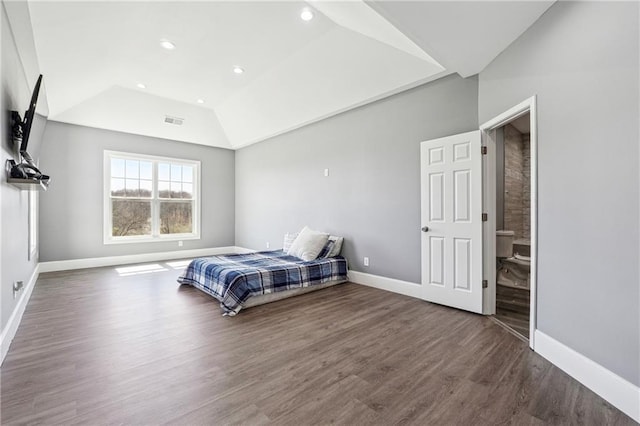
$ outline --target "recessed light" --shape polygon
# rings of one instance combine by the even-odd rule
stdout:
[[[146,89],[146,85],[142,83],[138,83],[136,86],[141,89]]]
[[[160,45],[164,48],[168,50],[172,50],[176,48],[175,44],[168,40],[161,40],[160,43]]]
[[[241,74],[245,71],[244,70],[242,67],[236,66],[233,68],[233,72],[237,74]]]
[[[197,99],[197,103],[202,104],[203,104],[206,102],[202,99]]]
[[[314,14],[310,9],[306,8],[301,12],[300,17],[301,19],[305,21],[309,21],[313,19],[314,18]]]

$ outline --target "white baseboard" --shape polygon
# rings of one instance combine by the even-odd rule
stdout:
[[[221,247],[201,249],[184,250],[165,252],[137,254],[133,255],[116,256],[58,261],[40,262],[40,273],[48,272],[109,266],[158,261],[199,257],[233,253],[243,253],[245,249],[233,246]]]
[[[240,254],[252,253],[258,251],[258,250],[251,249],[237,246],[235,246],[234,249],[235,249],[235,253]]]
[[[640,387],[636,386],[597,363],[536,329],[535,334],[535,351],[587,387],[636,421],[640,423]]]
[[[39,275],[39,263],[35,268],[29,280],[20,297],[16,306],[5,327],[0,334],[0,365],[2,364],[9,350],[10,345],[16,333],[29,300]]]
[[[422,286],[419,284],[381,276],[350,270],[348,271],[349,281],[352,282],[368,286],[421,299],[422,299]]]

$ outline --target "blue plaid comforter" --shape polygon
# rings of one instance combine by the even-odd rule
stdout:
[[[342,256],[306,261],[288,255],[280,250],[242,254],[223,255],[194,259],[178,279],[178,283],[191,285],[211,295],[221,302],[221,306],[227,315],[234,315],[239,312],[243,304],[249,297],[297,288],[312,286],[336,280],[347,280],[347,261]]]

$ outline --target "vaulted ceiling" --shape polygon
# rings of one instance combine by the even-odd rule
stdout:
[[[479,72],[526,29],[554,2],[550,1],[512,2],[343,1],[230,2],[101,1],[64,2],[52,1],[28,1],[38,66],[44,75],[50,120],[59,121],[213,146],[236,149],[452,73],[469,76]],[[312,11],[313,19],[306,21],[300,18],[302,10]],[[176,48],[168,50],[159,44],[169,40]],[[166,116],[183,121],[181,125],[166,122]],[[234,73],[234,67],[241,67],[244,72]]]

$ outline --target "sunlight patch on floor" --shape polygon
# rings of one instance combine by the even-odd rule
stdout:
[[[177,261],[165,262],[166,264],[167,265],[174,269],[183,269],[187,267],[191,261],[192,260],[180,260],[182,261]]]
[[[147,264],[143,265],[140,265],[125,267],[114,268],[120,276],[127,276],[150,273],[167,271],[168,269],[164,267],[159,264]]]

